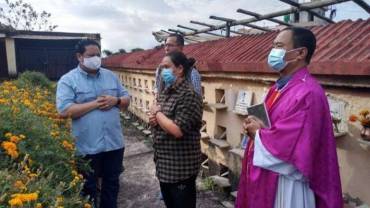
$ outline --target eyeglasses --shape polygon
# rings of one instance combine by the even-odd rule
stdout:
[[[165,44],[165,47],[178,47],[178,45],[172,44]]]

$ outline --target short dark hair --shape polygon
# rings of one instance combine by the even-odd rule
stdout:
[[[312,31],[308,29],[300,27],[288,27],[282,30],[283,31],[288,31],[288,30],[292,32],[293,43],[293,47],[296,48],[304,47],[307,48],[307,55],[305,61],[308,65],[309,64],[314,53],[316,48],[316,38]]]
[[[78,53],[82,54],[86,51],[86,47],[92,45],[94,45],[98,47],[100,51],[100,45],[99,43],[92,39],[82,39],[84,40],[80,40],[76,45],[75,48],[75,52]]]
[[[185,55],[185,54],[179,51],[174,51],[169,53],[165,56],[170,58],[172,62],[176,67],[183,66],[184,72],[184,76],[187,77],[187,76],[190,72],[191,67],[190,63],[188,59]]]
[[[181,34],[173,33],[169,35],[166,39],[167,42],[167,38],[172,37],[176,37],[176,41],[177,45],[182,46],[184,46],[184,38]]]
[[[194,67],[195,68],[196,59],[192,57],[191,57],[189,58],[188,59],[188,64],[191,66],[189,67]]]

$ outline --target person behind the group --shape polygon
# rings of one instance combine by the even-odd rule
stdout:
[[[174,51],[183,52],[184,44],[184,38],[182,35],[178,34],[171,34],[166,38],[165,43],[165,53],[167,54]],[[195,91],[201,96],[202,96],[201,77],[200,73],[199,72],[194,66],[194,65],[196,61],[194,58],[189,58],[190,72],[186,75],[186,79],[188,79],[192,85]],[[155,92],[157,98],[157,96],[158,91],[161,87],[161,83],[160,68],[157,68],[155,75],[156,80],[155,85]]]

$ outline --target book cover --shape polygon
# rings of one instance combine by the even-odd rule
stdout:
[[[266,109],[265,103],[260,103],[262,104],[258,104],[248,107],[247,108],[248,115],[252,115],[256,117],[262,121],[266,127],[266,128],[270,128],[271,126],[270,120],[268,114],[267,107]]]

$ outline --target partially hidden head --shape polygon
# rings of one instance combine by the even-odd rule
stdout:
[[[184,37],[182,35],[178,34],[171,34],[166,38],[165,45],[165,53],[167,54],[171,52],[176,51],[182,52],[184,45]]]

